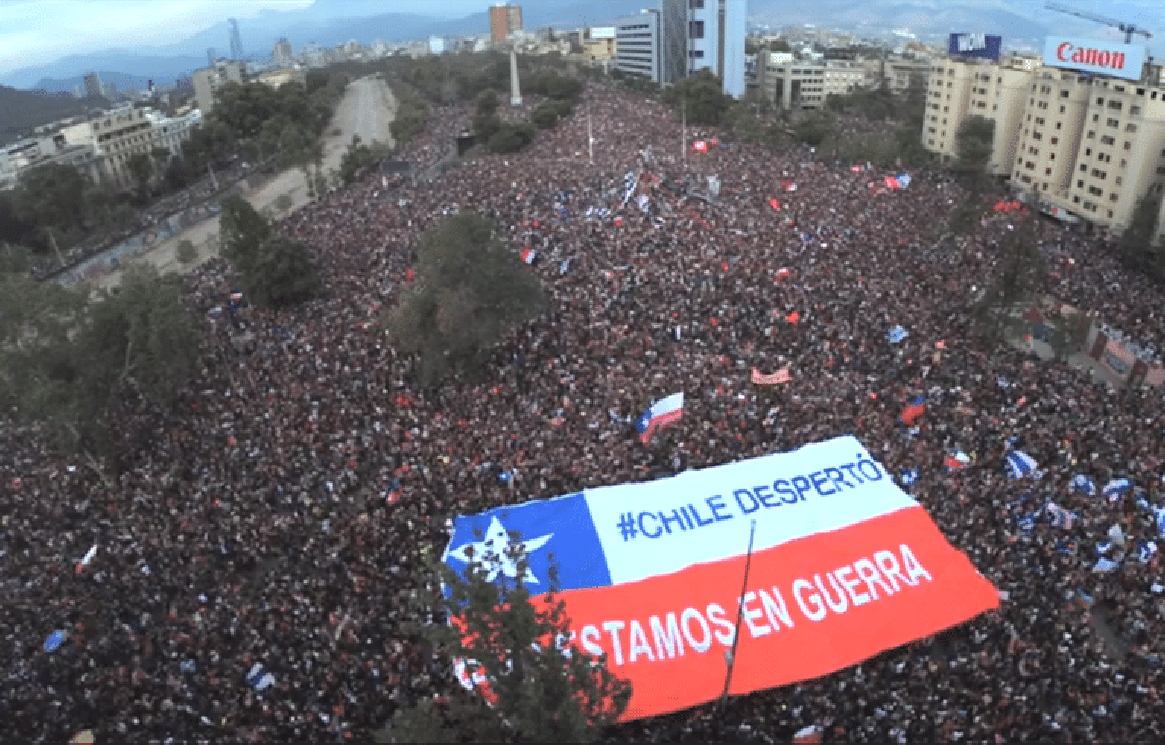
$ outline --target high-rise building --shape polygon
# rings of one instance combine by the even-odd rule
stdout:
[[[230,49],[231,59],[238,61],[243,61],[244,55],[237,19],[232,18],[227,20],[230,27]]]
[[[658,85],[667,86],[702,69],[709,69],[721,79],[724,92],[737,98],[745,94],[745,48],[747,0],[660,0],[658,8],[645,10],[638,14],[616,20],[616,68],[624,72],[648,77]]]
[[[495,45],[507,39],[512,33],[523,30],[521,5],[497,4],[490,8],[490,18],[491,40]]]
[[[293,62],[294,54],[292,45],[286,38],[282,38],[274,45],[273,50],[272,57],[274,64],[281,66],[289,65]]]
[[[1052,52],[1045,51],[1044,60],[1014,58],[998,62],[952,57],[934,65],[930,74],[922,142],[927,148],[946,157],[957,157],[956,133],[969,116],[979,115],[996,122],[990,171],[1008,176],[1013,189],[1049,215],[1118,233],[1127,228],[1139,199],[1165,193],[1165,91],[1157,64],[1142,65],[1143,57],[1136,57],[1137,48],[1127,45],[1099,60],[1115,70],[1114,56],[1136,60],[1135,69],[1108,74],[1090,60],[1078,63],[1056,56],[1057,38],[1049,36]]]
[[[1011,57],[996,62],[988,59],[951,57],[935,62],[928,81],[927,104],[921,142],[929,150],[948,158],[956,158],[958,154],[957,133],[959,127],[968,116],[979,115],[995,122],[994,147],[988,171],[997,175],[1006,175],[1011,172],[1018,145],[1019,121],[1024,111],[1024,99],[1041,63],[1033,58]]]
[[[218,90],[229,82],[242,83],[245,70],[242,62],[219,60],[211,67],[195,71],[193,78],[196,103],[203,114],[209,113],[213,108]]]
[[[207,57],[208,67],[214,67],[216,57],[215,48],[209,47],[207,50]]]
[[[708,69],[721,79],[724,92],[736,98],[743,96],[745,91],[745,48],[747,0],[687,0],[686,29],[686,48],[687,66],[684,74],[691,75],[702,69]],[[665,4],[678,4],[682,11],[684,3],[666,0]]]
[[[660,80],[660,13],[658,9],[647,9],[638,14],[617,19],[614,23],[616,38],[615,68],[623,73],[646,78],[658,84]]]
[[[85,89],[85,93],[86,97],[99,97],[103,95],[103,87],[100,78],[96,72],[89,72],[83,76],[83,82]]]

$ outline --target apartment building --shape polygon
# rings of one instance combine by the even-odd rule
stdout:
[[[522,11],[521,6],[500,3],[489,8],[491,41],[496,45],[504,42],[511,34],[523,30]]]
[[[213,66],[195,71],[193,75],[193,84],[198,108],[205,114],[210,112],[213,108],[216,94],[222,87],[231,82],[242,84],[245,73],[244,63],[237,61],[220,60],[215,61]]]
[[[581,45],[585,59],[589,62],[597,60],[613,60],[616,55],[616,27],[597,27],[588,29],[586,38],[581,40]]]
[[[1025,111],[1025,101],[1031,82],[1042,64],[1035,58],[1011,57],[998,62],[988,59],[953,57],[936,62],[931,68],[927,86],[926,112],[921,140],[927,149],[946,158],[958,157],[957,131],[968,116],[981,116],[995,122],[994,145],[989,171],[997,176],[1010,174],[1019,147],[1020,123]]]
[[[792,53],[765,52],[759,55],[756,65],[756,75],[757,87],[764,96],[786,109],[821,109],[829,95],[844,95],[865,84],[866,76],[865,70],[861,62],[846,60],[823,60],[819,61],[797,60]]]
[[[657,9],[645,10],[638,14],[617,19],[615,23],[616,44],[615,67],[622,73],[646,78],[659,84],[661,79],[660,14]]]
[[[931,64],[930,59],[908,58],[891,58],[885,60],[882,66],[882,84],[887,86],[893,94],[904,94],[909,90],[915,79],[926,80],[930,74]]]
[[[1137,80],[1082,74],[1078,71],[1045,67],[1031,85],[1020,132],[1018,157],[1011,174],[1014,187],[1023,192],[1038,192],[1044,208],[1060,208],[1087,221],[1092,226],[1120,232],[1128,225],[1138,200],[1145,195],[1160,195],[1165,187],[1165,88],[1149,86]]]
[[[183,116],[166,117],[149,108],[126,105],[103,113],[87,121],[64,127],[59,135],[68,145],[89,147],[94,156],[87,172],[95,182],[105,184],[116,189],[124,189],[133,186],[133,178],[126,165],[134,153],[152,154],[155,149],[166,149],[172,156],[181,154],[182,143],[189,139],[194,129],[202,120],[201,110],[196,109]]]
[[[54,135],[26,138],[10,144],[0,149],[0,190],[14,189],[22,173],[29,169],[52,163],[59,163],[77,168],[94,179],[98,179],[97,163],[98,159],[91,145],[78,145],[68,143],[60,133]]]

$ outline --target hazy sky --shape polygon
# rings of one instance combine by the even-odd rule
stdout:
[[[46,63],[67,55],[111,48],[128,48],[176,43],[230,17],[241,19],[256,17],[263,9],[293,10],[310,6],[313,0],[0,0],[0,78],[19,68]],[[368,0],[369,13],[406,12],[452,17],[459,17],[484,10],[491,0]]]
[[[0,80],[19,68],[47,63],[68,55],[114,48],[139,48],[177,43],[231,16],[241,20],[257,17],[262,10],[297,10],[312,5],[312,0],[0,0]],[[348,0],[342,3],[349,13],[337,8],[334,12],[348,17],[396,12],[455,18],[484,11],[494,0]],[[1160,33],[1153,43],[1158,46],[1165,34],[1165,0],[1061,0],[1061,4],[1140,23]],[[958,0],[962,4],[1009,9],[1046,20],[1068,20],[1064,16],[1045,9],[1043,0]],[[749,0],[750,11],[778,12],[786,2],[791,7],[807,5],[828,6],[829,0]],[[905,0],[912,4],[941,10],[950,0]],[[552,3],[559,5],[574,5],[563,0],[510,0],[529,7]],[[1117,36],[1115,30],[1097,27],[1089,33],[1094,36]],[[868,0],[872,4],[894,4],[895,0]],[[653,6],[656,0],[643,0],[643,6]],[[595,9],[603,7],[603,0],[594,0]]]

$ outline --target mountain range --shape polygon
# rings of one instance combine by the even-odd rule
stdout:
[[[1047,33],[1111,37],[1117,33],[1089,20],[1047,11],[1040,0],[822,0],[813,2],[793,0],[748,0],[750,23],[775,29],[790,25],[810,24],[853,31],[859,35],[877,36],[890,29],[907,28],[919,38],[933,40],[953,31],[1003,34],[1005,44],[1038,48]],[[303,9],[287,11],[264,10],[255,18],[239,20],[243,49],[255,59],[267,59],[276,40],[286,37],[298,52],[311,42],[326,48],[352,40],[367,44],[379,39],[392,43],[438,36],[462,36],[488,33],[488,10],[461,18],[401,13],[368,14],[370,10],[383,6],[360,0],[319,0]],[[20,69],[0,79],[0,83],[17,88],[71,91],[85,72],[97,70],[121,87],[143,87],[148,78],[163,86],[205,65],[208,46],[226,53],[230,31],[225,20],[174,44],[71,55],[47,64]],[[604,0],[600,3],[571,0],[526,0],[522,3],[525,28],[607,25],[616,18],[656,5],[655,0]],[[1140,0],[1110,0],[1103,5],[1105,13],[1159,30],[1155,52],[1165,57],[1165,7]]]

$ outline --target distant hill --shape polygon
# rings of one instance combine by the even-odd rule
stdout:
[[[24,91],[0,85],[0,142],[9,142],[31,133],[31,128],[60,119],[77,115],[91,109],[106,107],[110,104],[103,98],[78,99],[69,94],[52,94],[41,91]]]

